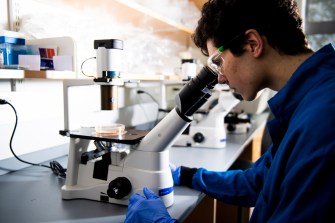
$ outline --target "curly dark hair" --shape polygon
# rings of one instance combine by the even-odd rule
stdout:
[[[279,52],[284,54],[293,55],[310,51],[305,34],[302,29],[302,20],[299,14],[296,1],[292,0],[210,0],[202,7],[202,16],[192,37],[196,46],[199,47],[204,55],[208,56],[207,40],[212,40],[216,47],[224,46],[227,50],[228,47],[232,53],[239,56],[243,53],[244,33],[247,29],[256,29],[261,35],[266,36],[268,43]]]

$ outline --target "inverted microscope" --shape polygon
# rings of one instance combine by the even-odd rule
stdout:
[[[88,199],[118,204],[127,205],[129,197],[135,193],[142,193],[143,187],[147,187],[154,191],[163,201],[167,208],[174,203],[173,181],[169,165],[169,149],[192,121],[193,115],[208,99],[212,94],[212,90],[217,83],[217,75],[209,66],[205,66],[195,77],[188,81],[175,97],[176,107],[169,112],[152,130],[146,131],[124,128],[116,123],[113,129],[105,132],[88,127],[72,130],[66,129],[60,133],[70,138],[70,143],[66,181],[62,189],[62,199]],[[94,42],[97,50],[98,76],[94,81],[102,86],[102,93],[115,108],[115,87],[120,86],[123,82],[119,74],[118,65],[119,61],[114,59],[123,47],[123,42],[119,40],[99,40]],[[94,142],[96,149],[88,151],[89,142]]]
[[[221,87],[216,86],[212,91],[212,95],[208,101],[193,115],[193,119],[189,126],[186,129],[178,138],[173,145],[176,146],[191,147],[208,148],[214,148],[221,149],[226,146],[227,130],[225,122],[225,118],[229,113],[240,101],[237,96],[228,90]]]

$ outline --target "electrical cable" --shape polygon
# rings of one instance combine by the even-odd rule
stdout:
[[[141,90],[138,90],[137,93],[140,94],[147,94],[159,107],[159,102],[149,93],[145,91]]]
[[[16,120],[15,118],[15,123],[11,136],[9,145],[10,149],[10,150],[15,158],[20,161],[22,162],[30,165],[43,167],[51,169],[55,175],[56,174],[58,176],[65,177],[66,175],[66,169],[61,166],[57,161],[54,161],[50,162],[50,166],[47,165],[34,163],[26,161],[17,156],[12,147],[12,143],[15,132],[17,127],[18,119],[17,113],[15,108],[12,104],[7,101],[3,99],[0,99],[0,105],[8,104],[13,110],[15,114]]]
[[[93,78],[96,76],[91,76],[84,73],[83,68],[84,63],[91,59],[96,59],[96,57],[91,57],[89,58],[88,58],[82,62],[81,67],[81,71],[83,75],[87,77],[91,77]]]
[[[157,104],[158,108],[158,110],[155,122],[154,121],[154,126],[158,123],[159,115],[160,112],[162,111],[164,111],[159,108],[160,104],[159,103],[151,94],[147,92],[142,90],[138,90],[137,93],[140,94],[146,94]]]

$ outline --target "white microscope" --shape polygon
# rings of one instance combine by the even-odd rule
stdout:
[[[213,96],[193,115],[193,120],[186,130],[180,135],[174,144],[174,146],[200,147],[209,148],[224,148],[226,145],[226,127],[224,121],[226,116],[230,111],[235,106],[241,101],[235,95],[227,89],[221,88],[223,87],[216,86],[213,92]]]
[[[171,206],[174,202],[173,181],[169,165],[169,149],[175,141],[183,132],[193,119],[193,115],[207,100],[212,95],[212,90],[217,83],[217,75],[210,68],[206,66],[193,78],[184,86],[176,97],[176,107],[149,132],[140,130],[118,128],[121,126],[116,126],[112,134],[101,134],[93,128],[83,128],[76,130],[68,130],[60,131],[62,135],[70,137],[70,144],[66,180],[65,184],[62,188],[62,199],[88,199],[126,205],[130,196],[135,193],[142,193],[143,187],[148,187],[161,197],[166,207]],[[116,74],[115,70],[109,69],[106,65],[101,72],[105,74],[97,80],[107,86],[113,84],[115,77],[107,74]],[[114,47],[108,40],[97,43],[97,47],[98,51],[105,51],[105,57],[111,56],[109,47]],[[88,146],[92,140],[97,149],[88,152]]]

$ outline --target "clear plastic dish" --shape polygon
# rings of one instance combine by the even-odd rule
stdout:
[[[120,135],[125,133],[125,125],[116,123],[115,124],[103,125],[95,126],[96,135],[97,134],[114,135]]]

